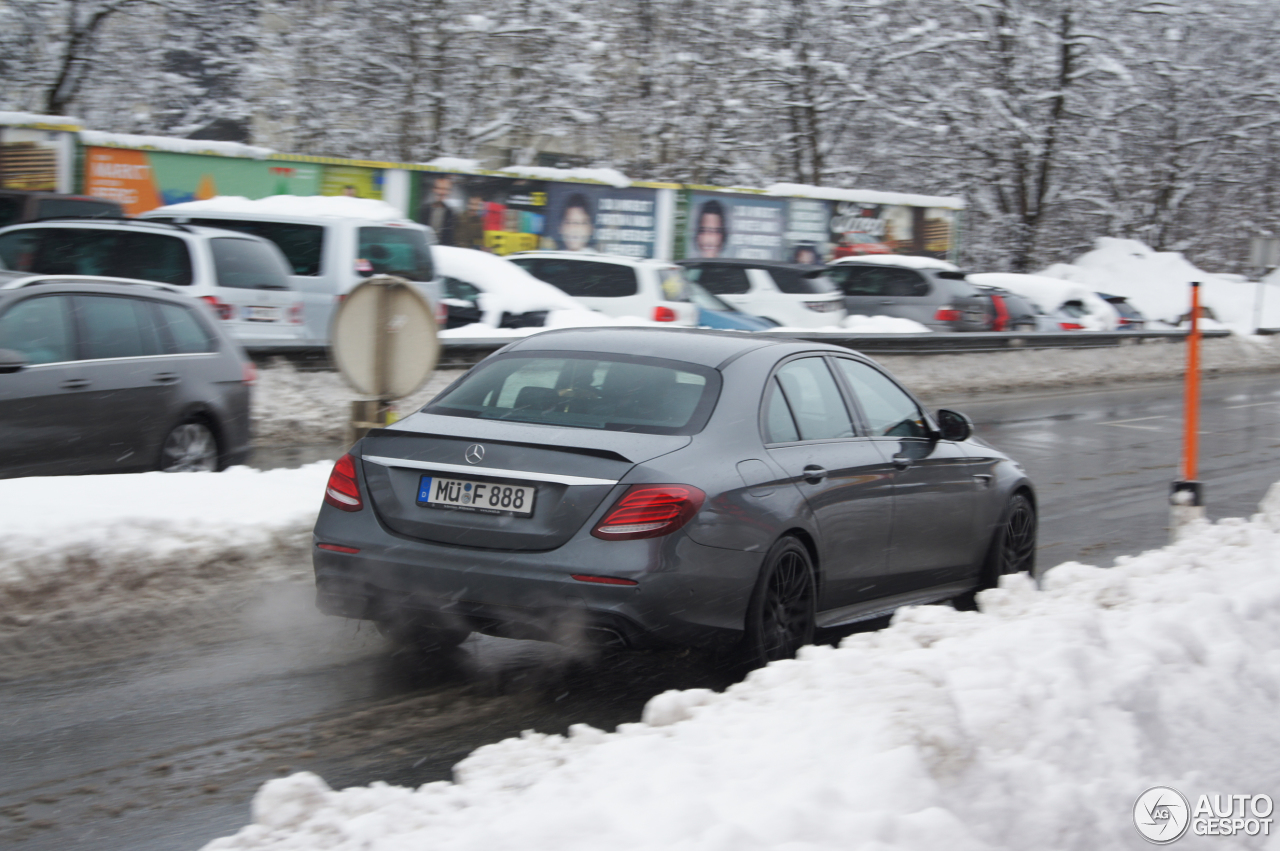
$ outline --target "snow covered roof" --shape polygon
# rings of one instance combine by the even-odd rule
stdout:
[[[171,152],[260,159],[264,159],[276,153],[275,149],[232,142],[188,139],[160,136],[113,133],[91,130],[84,130],[80,133],[83,144],[93,146],[136,148]]]
[[[568,169],[532,166],[508,166],[498,171],[516,176],[545,180],[589,181],[608,184],[620,188],[632,186],[632,180],[617,170],[606,168],[572,168]]]
[[[299,217],[361,218],[379,221],[405,220],[402,212],[390,204],[380,200],[338,196],[309,196],[277,195],[259,199],[250,199],[240,196],[218,196],[211,199],[179,203],[160,207],[155,212],[190,214],[213,212],[255,215],[273,215]]]
[[[869,263],[884,265],[901,266],[919,269],[936,269],[950,271],[959,271],[959,267],[948,261],[925,256],[889,254],[882,255],[861,255],[834,259],[830,265],[837,265],[845,263],[856,263],[860,264]]]
[[[820,187],[810,185],[789,183],[775,183],[765,188],[764,194],[775,196],[794,197],[805,197],[825,200],[888,205],[900,205],[954,209],[963,209],[966,205],[964,199],[958,196],[935,196],[918,194]]]
[[[11,111],[0,111],[0,126],[31,127],[37,129],[50,130],[79,131],[82,126],[81,119],[65,116],[54,116],[23,112]]]

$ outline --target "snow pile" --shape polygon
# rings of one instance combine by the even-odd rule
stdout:
[[[433,168],[448,172],[476,172],[482,170],[481,160],[456,157],[438,157],[424,164]]]
[[[854,314],[847,316],[842,322],[840,328],[856,333],[931,333],[931,329],[915,321],[906,318],[885,316],[867,316]]]
[[[618,188],[626,188],[632,186],[632,180],[621,172],[610,168],[587,168],[583,167],[567,168],[513,165],[499,169],[499,173],[540,180],[583,181],[608,184]]]
[[[457,851],[643,849],[895,849],[1091,849],[1141,846],[1131,815],[1136,796],[1155,784],[1169,784],[1187,795],[1273,792],[1280,734],[1274,719],[1280,695],[1280,488],[1276,486],[1255,518],[1203,526],[1172,547],[1119,561],[1112,570],[1067,563],[1046,573],[1043,592],[1022,576],[980,595],[981,614],[936,606],[901,610],[889,629],[848,637],[839,648],[807,647],[799,660],[772,664],[722,694],[701,690],[665,693],[650,700],[641,723],[623,725],[612,735],[578,724],[567,737],[531,733],[479,749],[455,768],[456,783],[434,782],[414,790],[381,784],[335,791],[307,772],[264,784],[253,802],[254,824],[206,846],[206,851],[338,851],[449,848]],[[1231,847],[1266,847],[1266,841],[1237,837]]]
[[[1177,252],[1157,252],[1140,241],[1112,238],[1100,238],[1093,249],[1070,264],[1055,264],[1044,270],[1041,275],[1078,283],[1092,290],[1125,297],[1149,319],[1174,324],[1190,310],[1190,281],[1201,282],[1201,303],[1208,307],[1219,322],[1239,333],[1253,334],[1255,302],[1259,291],[1257,282],[1242,281],[1235,275],[1215,275],[1199,269]],[[1280,282],[1274,275],[1265,286],[1262,327],[1280,327]]]
[[[248,577],[288,577],[308,567],[309,538],[332,464],[323,462],[296,469],[261,472],[238,466],[221,473],[155,473],[69,477],[37,477],[0,480],[0,537],[5,543],[0,559],[0,629],[25,626],[45,617],[89,608],[116,612],[131,607],[169,608],[187,598]]]
[[[542,310],[583,310],[579,303],[561,290],[533,276],[521,267],[502,257],[479,250],[446,246],[434,246],[431,252],[439,275],[453,278],[470,284],[481,290],[481,306],[485,313],[485,324],[496,325],[502,311],[520,313]]]
[[[847,263],[874,263],[882,265],[889,265],[920,269],[936,269],[948,271],[959,271],[959,267],[945,260],[930,257],[910,255],[886,254],[882,255],[862,255],[855,257],[834,259],[829,265],[839,265]]]
[[[262,215],[273,216],[355,218],[379,221],[405,221],[402,211],[385,201],[344,196],[311,196],[278,195],[257,199],[249,199],[242,196],[218,196],[210,199],[178,203],[157,208],[151,214],[175,214],[192,216],[204,213],[230,213],[240,215]]]
[[[245,158],[264,159],[276,153],[274,149],[234,142],[188,139],[173,137],[116,133],[92,130],[81,130],[80,141],[87,146],[101,146],[146,149],[171,152]]]
[[[881,205],[901,205],[955,209],[964,209],[966,205],[965,200],[958,196],[936,196],[906,193],[824,187],[803,184],[785,183],[776,183],[765,188],[763,193],[771,196],[798,197]]]
[[[1067,301],[1079,301],[1086,311],[1086,315],[1075,317],[1074,321],[1090,331],[1114,331],[1118,324],[1118,315],[1113,307],[1088,286],[1045,275],[1031,275],[1011,273],[975,273],[966,276],[972,284],[1000,287],[1030,299],[1045,313],[1052,314]]]

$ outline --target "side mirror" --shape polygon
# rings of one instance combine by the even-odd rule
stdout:
[[[28,361],[25,355],[17,351],[6,349],[0,349],[0,374],[16,373],[28,365]]]
[[[962,413],[946,409],[942,409],[937,412],[936,418],[939,425],[942,438],[949,441],[965,441],[973,434],[973,424],[971,419]]]

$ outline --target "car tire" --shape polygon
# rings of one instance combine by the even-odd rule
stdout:
[[[748,606],[742,649],[743,660],[752,667],[762,666],[772,661],[793,658],[801,646],[813,643],[816,615],[816,579],[808,549],[794,537],[784,537],[774,544],[766,556]]]
[[[972,610],[976,608],[975,596],[977,592],[998,586],[1001,576],[1026,572],[1034,579],[1037,524],[1036,509],[1027,493],[1018,492],[1011,497],[1003,513],[1000,524],[994,532],[979,578],[979,584],[971,591],[953,600],[957,609]]]
[[[470,630],[444,628],[425,624],[407,617],[396,615],[391,615],[374,621],[379,633],[401,648],[425,655],[439,653],[453,649],[463,642],[470,634]]]
[[[186,472],[215,471],[219,469],[220,453],[216,435],[206,422],[195,419],[189,419],[172,428],[162,442],[158,469],[163,472]]]

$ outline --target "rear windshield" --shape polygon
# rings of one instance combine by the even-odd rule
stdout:
[[[322,226],[301,224],[239,220],[193,218],[188,220],[188,224],[232,230],[261,237],[276,244],[289,262],[293,274],[301,276],[317,276],[321,274],[325,232]]]
[[[431,255],[425,233],[414,228],[376,227],[360,227],[359,232],[358,258],[368,262],[374,274],[386,274],[399,276],[415,281],[431,281],[434,276]]]
[[[612,355],[558,353],[554,355],[498,357],[481,364],[457,385],[423,409],[432,414],[652,434],[694,434],[704,426],[720,390],[717,371],[693,364],[649,358],[634,358]]]
[[[638,294],[638,286],[635,269],[627,265],[586,260],[553,258],[509,258],[537,278],[551,284],[572,297],[628,297]]]
[[[179,237],[120,229],[31,227],[0,234],[0,261],[9,269],[55,275],[69,274],[120,277],[154,281],[177,285],[190,285],[193,279],[191,259],[185,242]]]
[[[210,243],[218,286],[242,289],[265,289],[280,290],[289,289],[287,270],[271,247],[258,241],[242,238],[223,237],[212,239]]]

